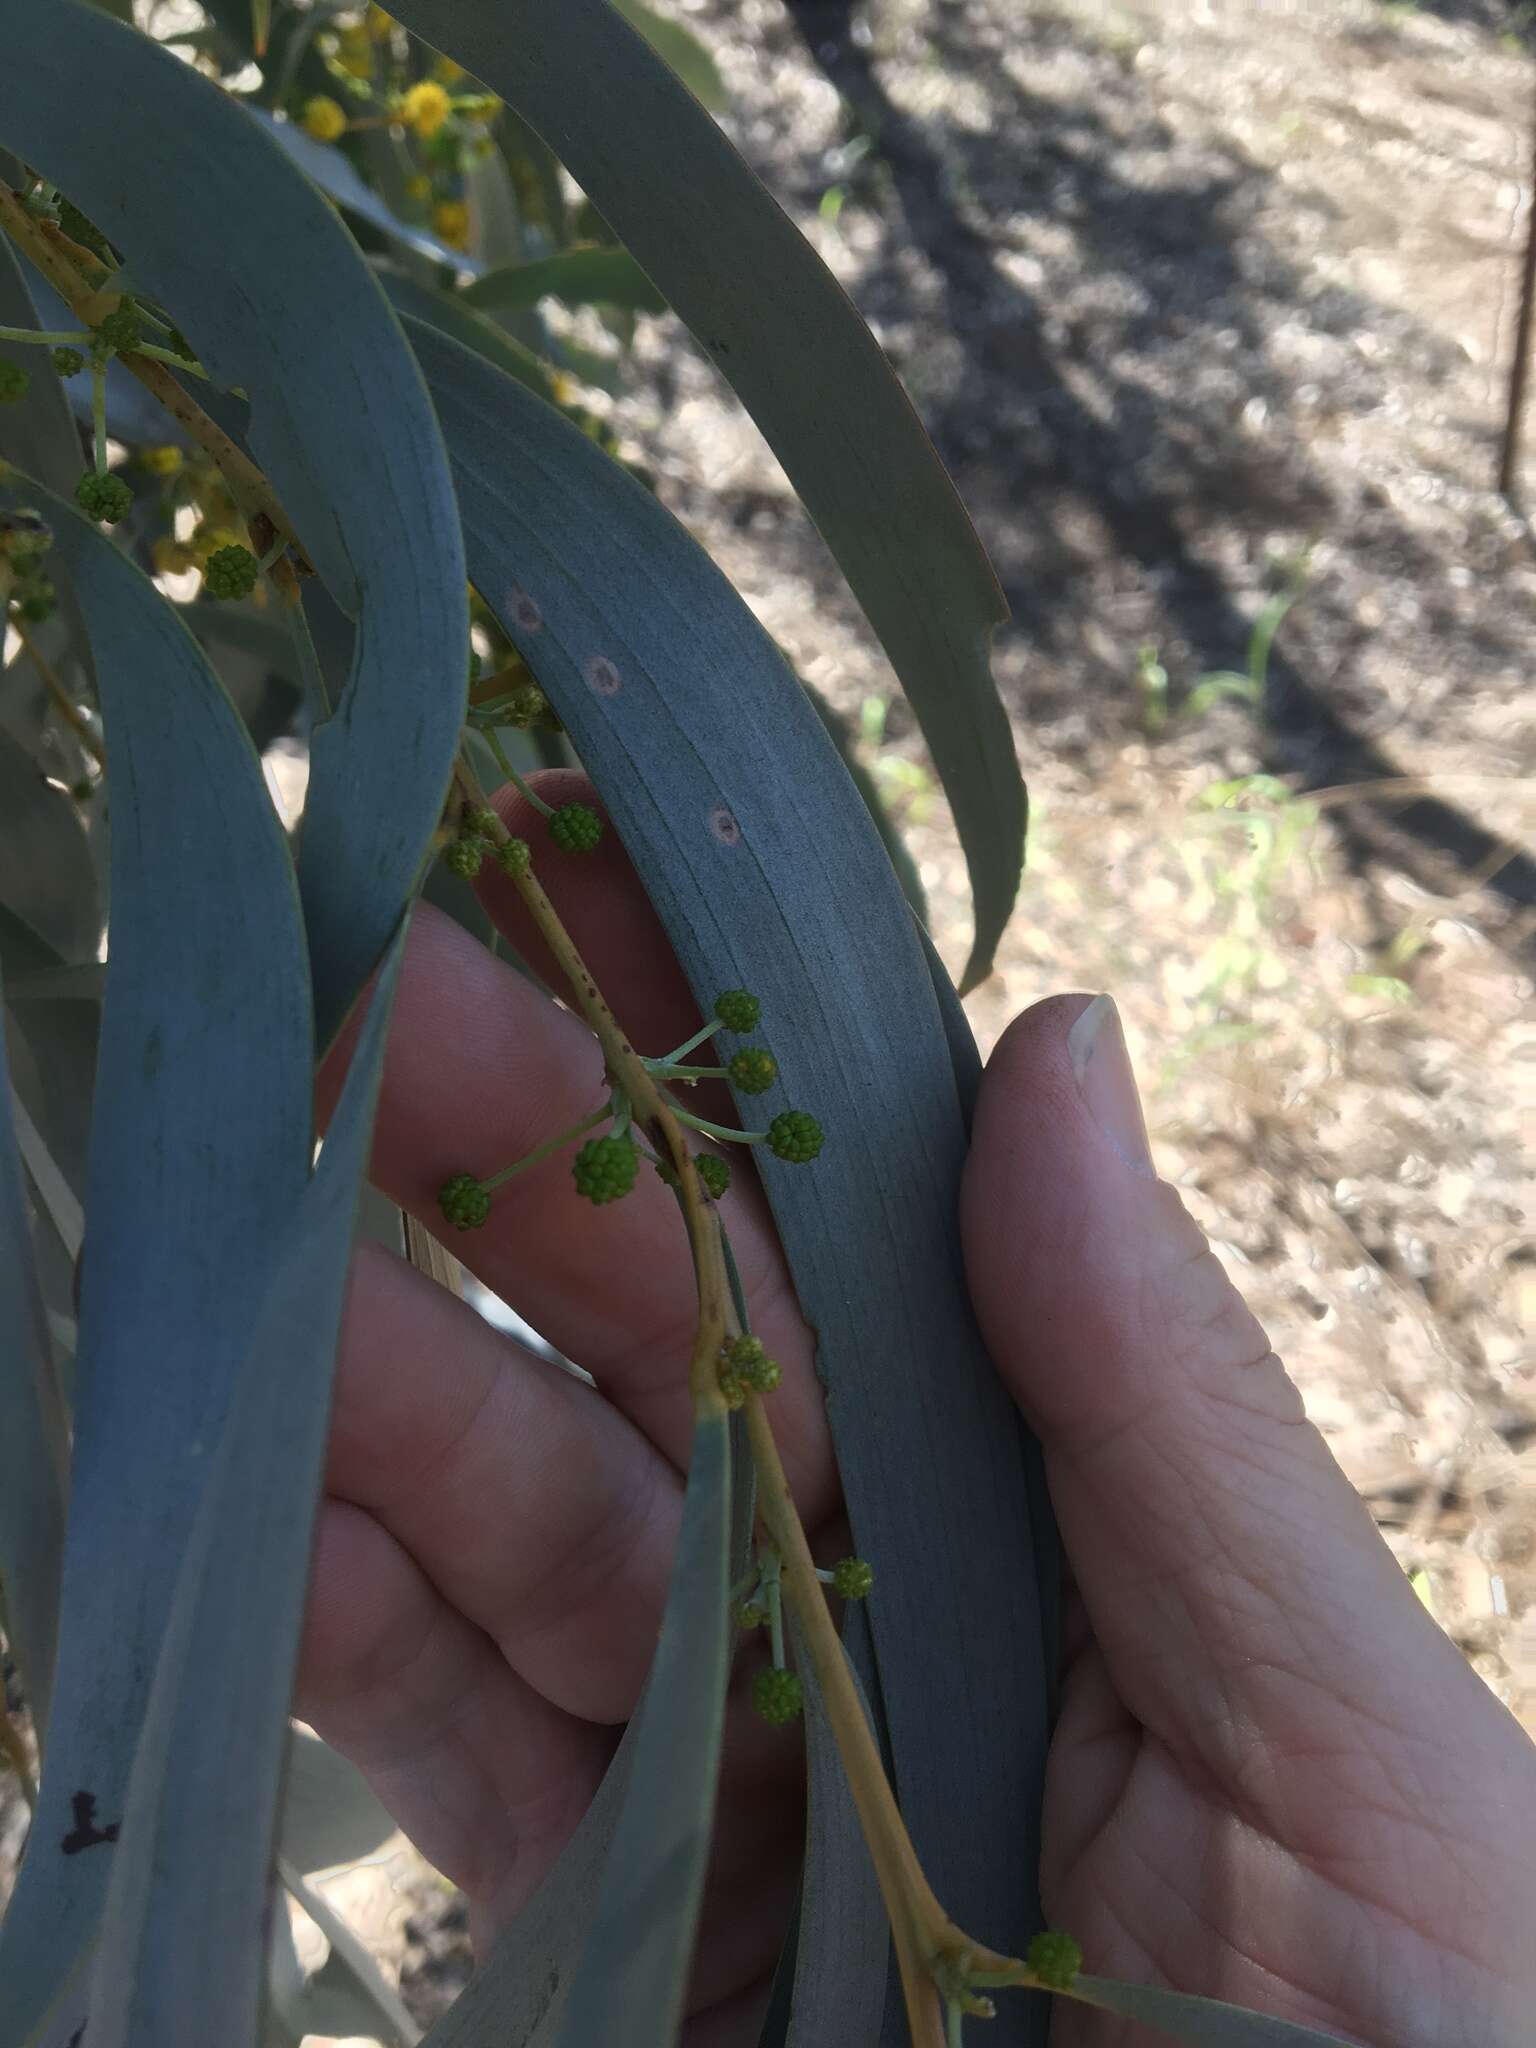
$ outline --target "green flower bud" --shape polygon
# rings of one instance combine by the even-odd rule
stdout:
[[[485,1224],[491,1208],[491,1193],[479,1179],[469,1174],[460,1174],[452,1177],[441,1186],[438,1196],[439,1205],[447,1221],[460,1230],[477,1228]]]
[[[761,1014],[761,1003],[756,996],[743,989],[726,990],[717,998],[714,1008],[714,1017],[727,1029],[739,1035],[757,1028]]]
[[[512,837],[501,843],[493,846],[493,857],[504,873],[515,879],[525,878],[531,871],[532,863],[531,848],[527,841],[518,837]]]
[[[735,1613],[736,1624],[744,1629],[751,1629],[767,1625],[770,1618],[768,1611],[761,1603],[754,1601],[746,1601],[737,1606]]]
[[[139,314],[130,301],[125,300],[120,306],[97,322],[94,331],[99,342],[114,353],[124,353],[138,348],[143,338],[143,328]]]
[[[1026,1967],[1045,1985],[1054,1990],[1067,1990],[1072,1986],[1082,1966],[1083,1956],[1079,1945],[1066,1933],[1046,1931],[1038,1934],[1031,1940],[1025,1956]]]
[[[78,482],[75,493],[77,503],[92,519],[109,524],[116,524],[129,512],[133,501],[133,495],[128,485],[117,475],[88,472]]]
[[[769,1668],[759,1672],[753,1682],[752,1693],[754,1707],[761,1717],[772,1725],[784,1725],[798,1717],[803,1708],[803,1693],[800,1678],[788,1669]]]
[[[846,1600],[864,1599],[868,1594],[874,1582],[873,1568],[865,1561],[856,1557],[849,1557],[842,1560],[834,1567],[832,1585],[838,1595]]]
[[[450,842],[443,851],[443,863],[450,873],[461,879],[472,880],[480,873],[485,850],[482,842],[477,839],[464,837]]]
[[[715,1200],[721,1199],[730,1184],[731,1170],[728,1161],[716,1154],[701,1152],[695,1155],[695,1164],[701,1180],[707,1191]]]
[[[568,853],[589,852],[596,848],[603,835],[603,819],[591,807],[579,802],[572,802],[558,808],[548,821],[550,836],[561,850]]]
[[[817,1157],[822,1150],[824,1139],[822,1128],[815,1117],[804,1111],[788,1110],[776,1115],[768,1127],[767,1142],[770,1150],[780,1159],[793,1163],[805,1163]]]
[[[776,1062],[771,1054],[761,1047],[748,1047],[738,1051],[728,1063],[727,1071],[730,1079],[739,1091],[749,1094],[764,1093],[777,1078],[778,1071]]]
[[[78,374],[85,366],[85,358],[79,349],[67,346],[60,346],[51,350],[51,361],[56,374],[62,378],[67,378]]]
[[[7,357],[0,357],[0,403],[6,404],[19,402],[26,395],[30,382],[30,374],[22,364]]]
[[[633,1187],[638,1173],[639,1153],[630,1137],[611,1134],[588,1141],[579,1151],[573,1163],[573,1175],[578,1192],[597,1206],[622,1198]]]
[[[243,545],[234,544],[221,547],[210,554],[204,568],[204,590],[210,598],[229,601],[239,600],[249,596],[258,581],[259,565],[253,553]]]

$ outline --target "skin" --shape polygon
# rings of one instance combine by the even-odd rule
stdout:
[[[1049,1921],[1073,1932],[1097,1974],[1168,1984],[1395,2048],[1491,2048],[1525,2039],[1536,1986],[1529,1917],[1536,1886],[1536,1748],[1426,1616],[1264,1338],[1176,1197],[1104,1123],[1102,1088],[1079,1081],[1067,1035],[1088,997],[1041,1002],[1010,1027],[988,1065],[961,1214],[972,1294],[1000,1374],[1042,1441],[1071,1569],[1061,1714],[1049,1764],[1042,1885]],[[359,1250],[347,1317],[296,1710],[361,1767],[401,1826],[470,1897],[481,1951],[538,1886],[590,1799],[643,1679],[665,1592],[690,1431],[686,1368],[693,1299],[688,1253],[671,1199],[647,1171],[626,1200],[596,1211],[575,1195],[564,1154],[500,1189],[488,1225],[452,1248],[597,1382],[596,1390],[529,1355],[450,1295],[378,1247]],[[416,917],[389,1044],[373,1179],[431,1227],[437,1186],[455,1170],[493,1171],[579,1118],[598,1100],[602,1063],[584,1026],[434,912]],[[744,1695],[763,1652],[752,1642],[738,1661],[710,1882],[691,1999],[690,2048],[751,2045],[795,1890],[801,1770],[798,1742],[756,1720]],[[507,822],[534,840],[547,889],[637,1044],[660,1051],[689,1035],[698,1013],[638,883],[611,834],[594,856],[559,856],[506,794]],[[785,1368],[772,1419],[813,1547],[828,1562],[851,1548],[805,1329],[759,1188],[739,1151],[727,1210],[756,1328]],[[1063,2003],[1053,2041],[1130,2048],[1151,2034]],[[509,883],[489,876],[482,899],[514,945],[553,978]],[[689,1102],[706,1116],[735,1120],[706,1085]],[[548,801],[586,793],[573,777],[545,777]]]

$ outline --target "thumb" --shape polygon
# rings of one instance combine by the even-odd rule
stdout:
[[[1172,1188],[1156,1178],[1118,1015],[1109,998],[1053,997],[1017,1019],[994,1052],[979,1101],[962,1209],[970,1288],[995,1361],[1044,1446],[1051,1493],[1075,1578],[1120,1698],[1142,1723],[1231,1783],[1253,1780],[1256,1751],[1315,1755],[1321,1725],[1341,1712],[1355,1727],[1436,1726],[1438,1718],[1492,1705],[1479,1681],[1428,1618],[1304,1409],[1297,1391]]]

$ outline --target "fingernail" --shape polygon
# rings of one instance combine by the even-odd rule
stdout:
[[[1107,993],[1096,996],[1068,1030],[1068,1045],[1075,1075],[1085,1106],[1125,1164],[1138,1174],[1152,1176],[1155,1171],[1143,1113],[1116,1005]]]

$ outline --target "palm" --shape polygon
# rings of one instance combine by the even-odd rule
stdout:
[[[1536,1886],[1536,1773],[1530,1746],[1428,1622],[1174,1196],[1106,1151],[1062,1070],[1063,999],[1030,1011],[994,1055],[978,1118],[963,1219],[972,1291],[997,1364],[1045,1441],[1053,1498],[1081,1596],[1068,1601],[1068,1665],[1047,1783],[1042,1889],[1050,1920],[1079,1938],[1094,1970],[1225,1998],[1402,2047],[1478,2048],[1519,2038],[1520,1904]],[[646,1177],[620,1205],[593,1213],[557,1158],[510,1183],[465,1249],[480,1277],[596,1376],[597,1390],[525,1354],[442,1290],[383,1253],[367,1255],[345,1331],[298,1709],[363,1768],[403,1826],[472,1899],[478,1940],[512,1917],[542,1879],[591,1798],[648,1667],[675,1540],[692,1424],[686,1377],[692,1272],[669,1196]],[[402,976],[380,1104],[374,1180],[430,1224],[443,1178],[509,1163],[593,1107],[603,1065],[583,1027],[442,918],[420,917]],[[799,1845],[799,1744],[744,1708],[751,1646],[731,1699],[717,1835],[696,1972],[689,2048],[750,2044],[793,1900]],[[755,1325],[785,1368],[773,1420],[801,1512],[824,1557],[846,1549],[838,1483],[806,1329],[759,1189],[739,1167],[726,1212]],[[563,917],[638,1044],[660,1050],[688,1035],[697,1013],[634,878],[615,849],[553,875]],[[1058,2039],[1130,2048],[1134,2033],[1064,2006]],[[487,905],[532,964],[546,969],[509,886],[490,882]]]

